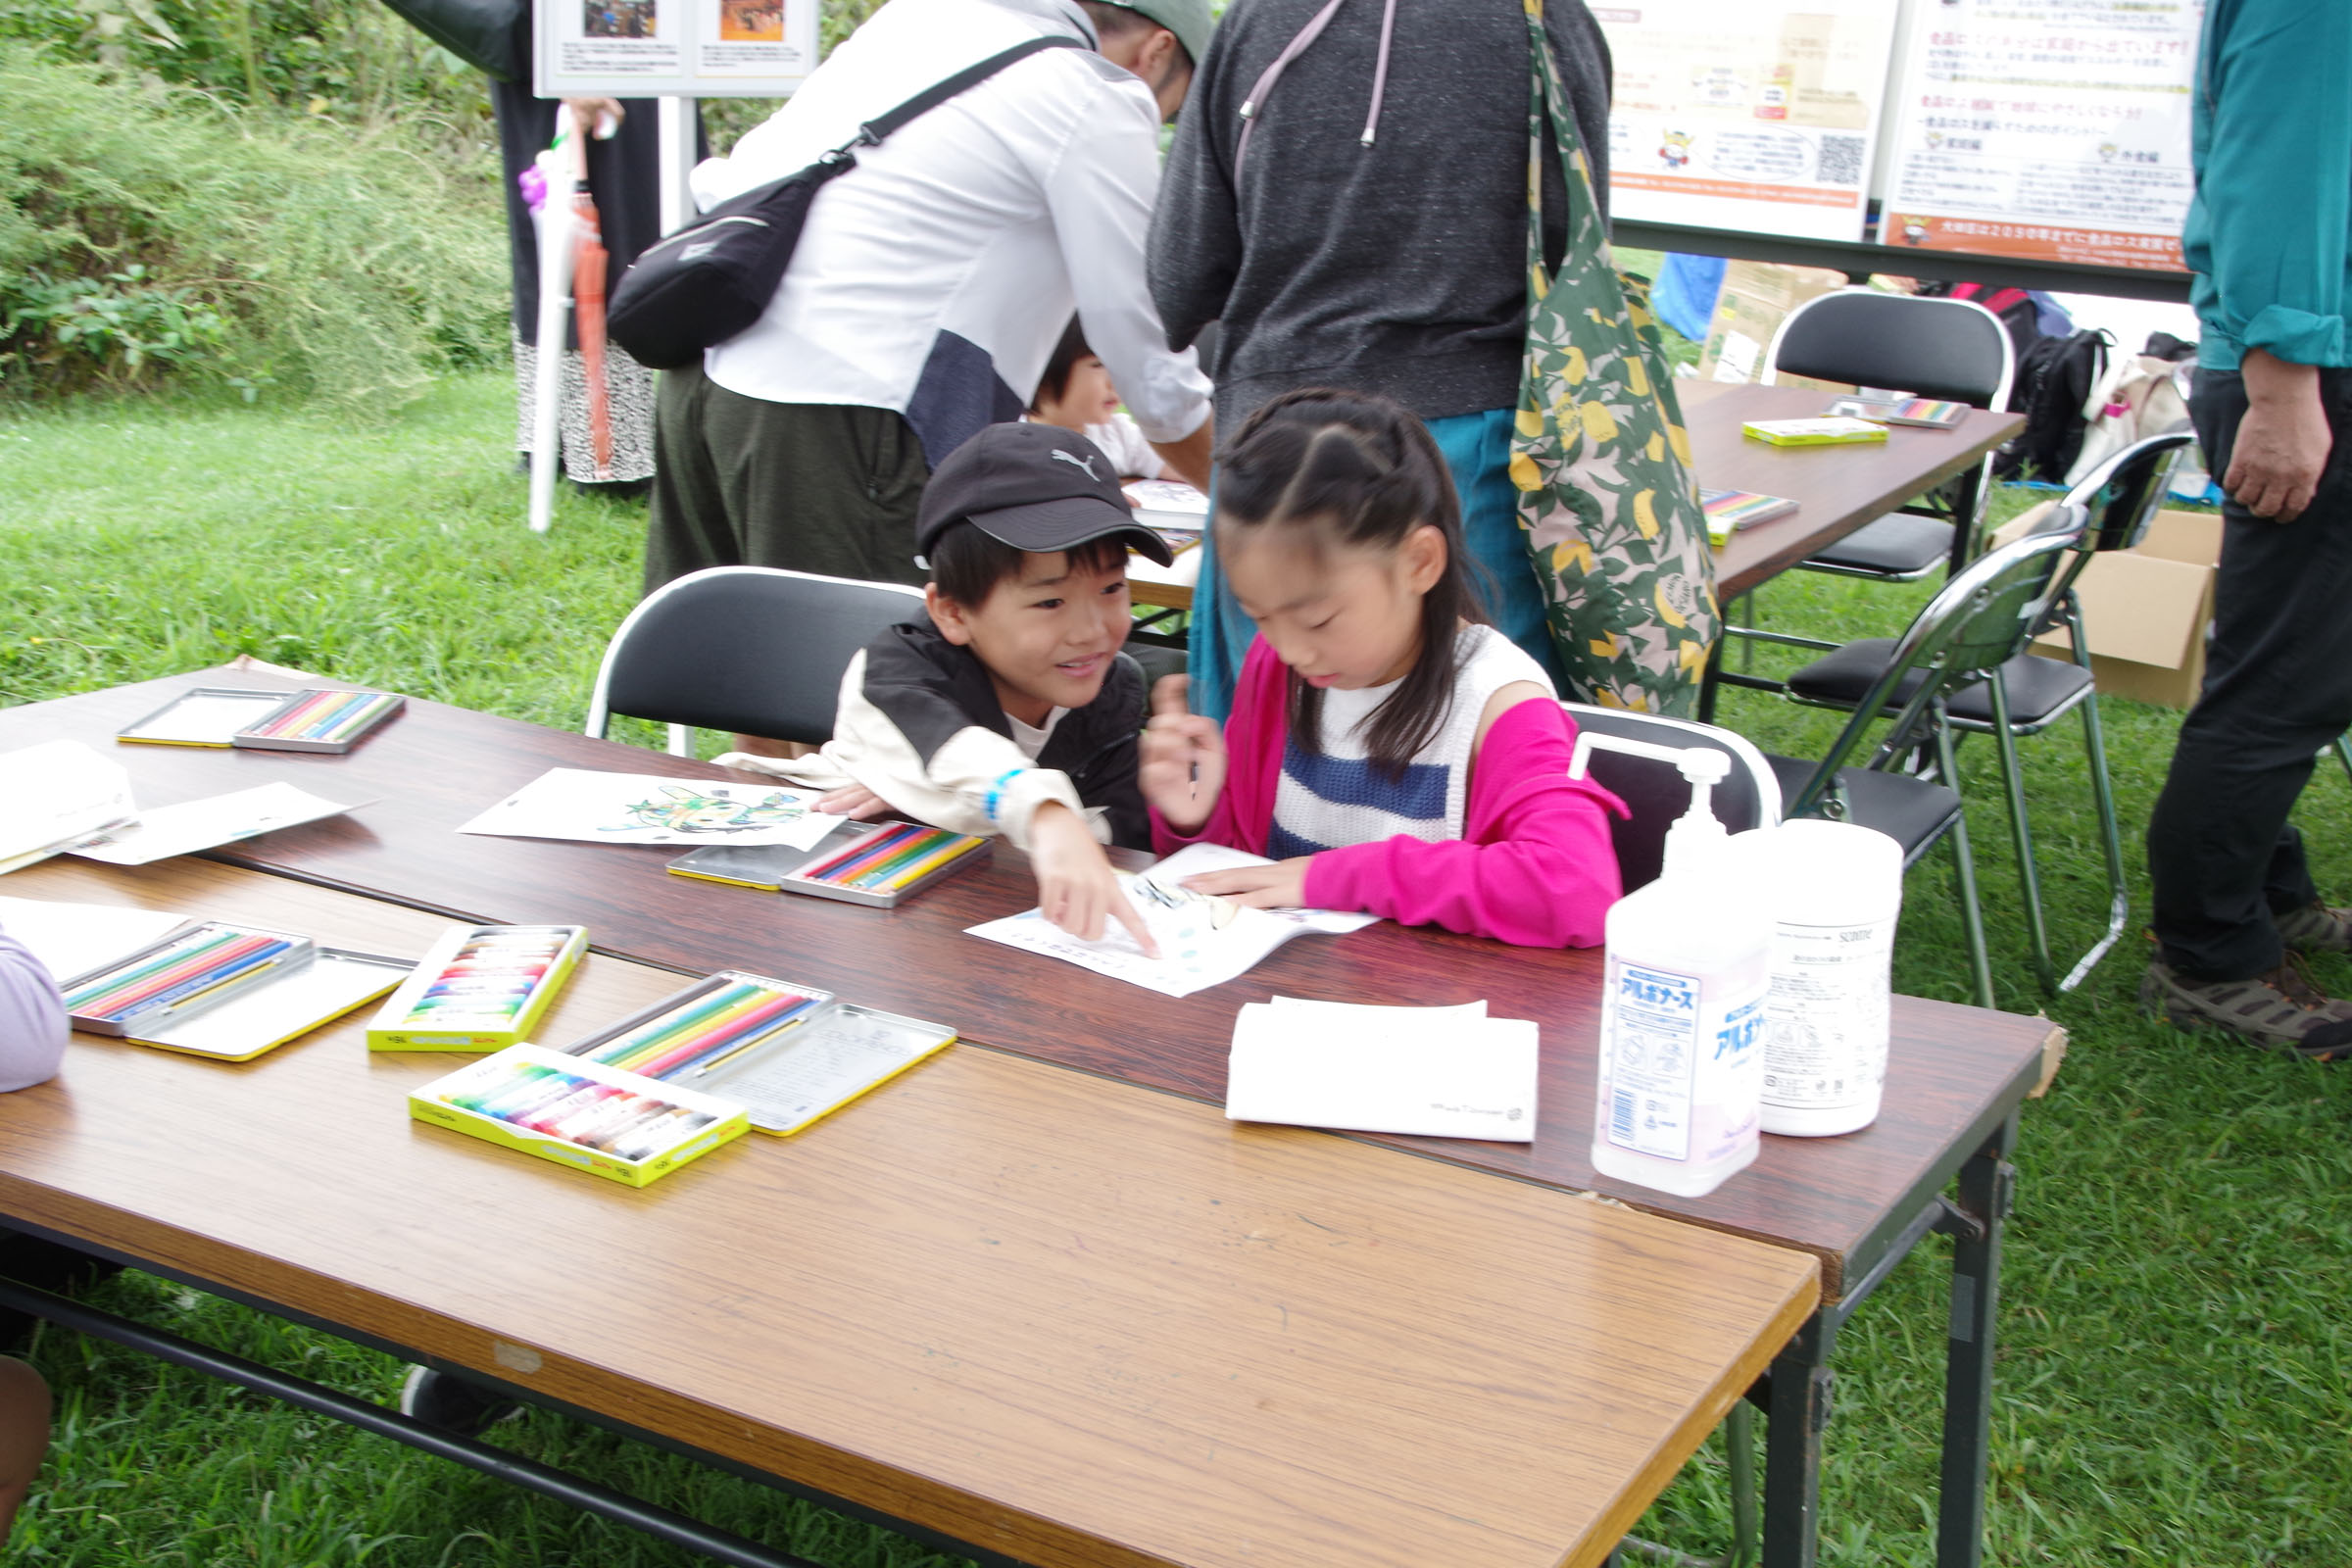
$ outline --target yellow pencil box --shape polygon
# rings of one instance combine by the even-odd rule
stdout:
[[[740,1104],[524,1043],[466,1065],[415,1091],[408,1099],[411,1117],[639,1189],[744,1134],[750,1119]]]
[[[504,1050],[530,1037],[587,947],[587,928],[577,925],[522,926],[458,925],[444,932],[408,979],[387,1000],[368,1030],[368,1048],[371,1051],[490,1052]]]
[[[1829,445],[1885,443],[1888,438],[1886,425],[1863,419],[1839,416],[1836,417],[1749,421],[1742,424],[1742,432],[1745,437],[1780,446]]]

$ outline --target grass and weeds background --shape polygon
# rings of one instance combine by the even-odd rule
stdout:
[[[605,636],[636,597],[643,511],[564,492],[550,536],[528,535],[512,456],[503,221],[483,81],[368,0],[0,0],[0,705],[213,665],[239,654],[554,725],[577,723]],[[2078,993],[2047,1005],[2074,1042],[2053,1095],[2027,1108],[2003,1289],[1986,1560],[2006,1564],[2341,1567],[2352,1562],[2352,1342],[2342,1291],[2352,1242],[2352,1076],[2158,1028],[2132,1005],[2142,952],[2135,933]],[[96,1568],[171,1565],[684,1565],[685,1555],[413,1451],[79,1337],[44,1328],[29,1350],[59,1393],[59,1441],[13,1543],[13,1562]],[[1844,1330],[1824,1494],[1824,1562],[1839,1568],[1930,1562],[1944,1325],[1942,1243],[1931,1242]],[[840,1568],[939,1562],[920,1546],[538,1411],[497,1441]],[[134,1272],[93,1290],[99,1305],[388,1401],[402,1370],[389,1359]],[[2107,900],[2076,729],[2028,743],[2029,788],[2057,938],[2072,953],[2095,936]],[[1975,745],[1963,759],[2004,1007],[2043,1006],[2027,968],[1989,748]],[[1942,854],[1910,876],[1895,979],[1902,991],[1965,1000],[1965,954]],[[1788,576],[1761,598],[1768,622],[1846,636],[1894,632],[1927,593]],[[2116,702],[2105,707],[2136,908],[2147,912],[2138,837],[2169,760],[2177,713]],[[1728,1539],[1728,1492],[1717,1439],[1642,1522],[1642,1534],[1705,1553]],[[2352,788],[2331,764],[2319,770],[2299,811],[2324,887],[2352,898]],[[1819,752],[1835,720],[1736,691],[1722,716],[1773,750]],[[709,105],[721,148],[766,106]],[[871,0],[834,0],[824,33],[837,40]],[[2322,978],[2352,995],[2352,961],[2328,959]]]

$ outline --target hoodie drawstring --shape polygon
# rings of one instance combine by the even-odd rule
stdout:
[[[1237,187],[1255,120],[1287,67],[1316,41],[1345,0],[1328,0],[1274,59],[1252,86],[1239,112],[1244,123],[1235,156],[1234,176]],[[1359,139],[1362,146],[1369,147],[1375,142],[1390,61],[1396,0],[1385,0],[1378,54],[1366,123]]]

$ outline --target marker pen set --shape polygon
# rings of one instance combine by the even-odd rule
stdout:
[[[448,930],[426,955],[409,980],[394,991],[368,1028],[368,1042],[370,1051],[499,1051],[524,1040],[543,1016],[587,946],[585,926],[460,926]]]
[[[564,1049],[569,1057],[716,1094],[749,1109],[751,1126],[777,1134],[794,1132],[955,1040],[955,1030],[848,1004],[821,990],[738,971],[721,971]]]
[[[76,978],[64,992],[74,1027],[94,1034],[130,1038],[206,1009],[275,976],[308,965],[316,956],[315,943],[306,936],[219,921],[205,921],[184,928],[91,974]]]
[[[659,1082],[601,1062],[569,1056],[530,1045],[517,1045],[453,1072],[411,1094],[411,1116],[639,1188],[743,1133],[749,1121],[741,1105]]]
[[[995,840],[906,823],[851,823],[835,829],[811,852],[777,846],[711,846],[669,862],[668,869],[677,874],[772,890],[802,893],[873,906],[890,907],[945,877],[986,862]]]
[[[166,706],[117,733],[119,742],[198,746],[334,754],[346,753],[372,730],[405,709],[405,696],[356,688],[309,688],[290,693],[267,690],[196,687],[182,692]]]

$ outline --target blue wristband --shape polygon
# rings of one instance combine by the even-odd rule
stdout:
[[[1031,769],[1024,767],[1016,767],[1002,774],[991,786],[985,800],[985,810],[990,823],[995,824],[999,819],[999,808],[1006,783]]]

